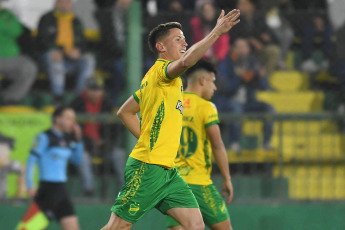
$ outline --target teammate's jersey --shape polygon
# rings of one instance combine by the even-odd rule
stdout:
[[[135,100],[139,103],[140,109],[140,122],[141,130],[140,137],[130,156],[146,163],[159,165],[168,168],[173,168],[179,145],[182,126],[182,116],[183,112],[182,101],[182,81],[180,77],[174,78],[169,78],[167,71],[167,67],[170,62],[159,58],[146,74],[141,83],[140,90],[133,94]]]
[[[183,121],[183,126],[178,154],[175,163],[180,174],[186,182],[190,184],[207,185],[212,183],[210,176],[212,168],[212,149],[206,132],[206,128],[219,122],[217,110],[214,104],[202,98],[196,94],[189,92],[183,92],[183,99],[184,112]]]

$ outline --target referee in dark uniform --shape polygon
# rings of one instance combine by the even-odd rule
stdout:
[[[67,165],[69,160],[76,165],[80,165],[82,160],[83,148],[81,131],[75,120],[75,112],[71,107],[61,106],[56,108],[52,116],[52,128],[37,135],[27,161],[27,165],[26,182],[29,195],[44,213],[49,220],[58,220],[63,230],[79,230],[78,220],[72,203],[69,197],[66,186],[67,175]],[[37,163],[39,170],[39,184],[37,192],[33,184],[33,170]]]

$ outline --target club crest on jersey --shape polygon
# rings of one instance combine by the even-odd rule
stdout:
[[[134,216],[140,209],[140,205],[139,204],[135,202],[135,203],[130,205],[129,211],[128,211],[130,215]]]
[[[183,116],[183,106],[181,101],[179,99],[176,106],[176,110],[177,108]]]

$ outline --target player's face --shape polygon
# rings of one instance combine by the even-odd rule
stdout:
[[[254,5],[248,0],[239,0],[237,4],[237,8],[240,10],[241,14],[244,13],[244,14],[250,12],[252,12],[254,9]]]
[[[216,10],[213,4],[211,3],[205,3],[202,7],[202,13],[203,17],[206,21],[211,22],[215,19],[216,15]]]
[[[75,124],[75,113],[72,109],[68,109],[64,111],[61,116],[57,119],[57,123],[62,132],[67,133],[71,133]]]
[[[87,89],[86,92],[86,94],[88,98],[92,103],[96,103],[103,98],[104,92],[102,89]]]
[[[205,83],[203,88],[204,88],[203,98],[207,100],[209,100],[213,97],[214,93],[217,89],[216,84],[215,86],[216,77],[214,73],[208,73],[205,77]]]
[[[170,29],[169,33],[163,40],[163,44],[165,49],[165,53],[167,54],[163,55],[170,60],[179,60],[186,51],[188,45],[185,40],[185,38],[182,31],[181,30],[177,28],[172,28],[174,29]]]
[[[239,57],[240,58],[244,58],[248,56],[250,52],[250,47],[248,42],[246,41],[248,40],[242,39],[237,39],[235,42],[234,47],[234,51]]]
[[[70,0],[57,0],[56,3],[55,7],[56,9],[57,10],[63,13],[67,13],[71,11],[72,9],[72,1]]]

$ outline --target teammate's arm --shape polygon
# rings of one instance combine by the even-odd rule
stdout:
[[[167,73],[169,77],[174,78],[179,76],[192,66],[199,60],[202,58],[209,48],[213,47],[212,46],[221,35],[226,33],[234,26],[240,22],[237,19],[240,14],[239,10],[234,10],[230,11],[226,16],[223,9],[217,21],[216,25],[210,33],[203,39],[194,45],[186,51],[182,57],[178,60],[169,64],[167,68]]]
[[[226,200],[228,204],[232,201],[233,197],[233,187],[232,185],[231,178],[229,170],[228,160],[225,147],[222,140],[220,130],[218,125],[214,124],[206,128],[206,131],[211,144],[213,153],[216,163],[218,167],[219,168],[224,180],[222,187],[223,192],[222,195],[224,196],[228,195],[227,196]]]
[[[139,139],[140,133],[140,122],[137,116],[137,113],[140,112],[140,107],[136,100],[135,100],[133,96],[131,96],[120,108],[117,113],[117,115],[121,120],[122,122],[127,128],[135,137]]]

